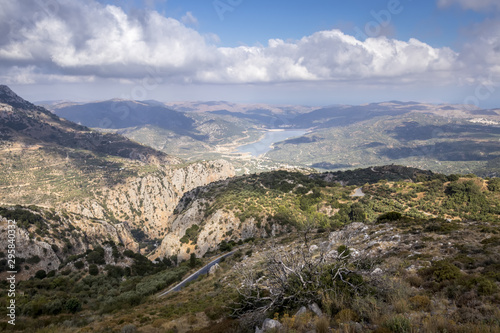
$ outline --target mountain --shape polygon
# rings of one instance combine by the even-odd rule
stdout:
[[[285,167],[298,169],[315,168],[322,170],[346,169],[391,164],[399,164],[446,173],[461,172],[472,172],[487,176],[500,174],[499,139],[500,114],[498,109],[484,110],[474,107],[462,105],[392,101],[359,105],[336,105],[320,108],[296,106],[256,104],[239,104],[220,101],[206,102],[176,102],[166,103],[167,107],[190,120],[190,131],[159,126],[154,119],[146,117],[142,123],[136,122],[119,126],[138,125],[133,127],[114,129],[113,133],[118,133],[159,150],[188,160],[224,158],[230,160],[241,173],[261,172]],[[134,107],[155,110],[163,107],[160,102],[117,101],[77,105],[62,104],[54,108],[56,114],[77,108],[81,114],[99,105],[99,113],[95,119],[80,119],[84,125],[98,126],[96,119],[113,119],[121,115],[124,119],[115,121],[116,125],[126,122]],[[278,142],[270,142],[272,149],[260,157],[252,157],[238,151],[238,147],[255,144],[266,139],[268,130],[307,129],[306,135]],[[110,121],[99,125],[112,127]]]
[[[25,145],[47,148],[58,148],[83,149],[95,153],[135,159],[157,160],[162,163],[177,162],[177,160],[151,148],[132,141],[120,135],[110,133],[106,134],[94,131],[84,126],[60,118],[43,107],[36,106],[15,94],[9,87],[2,85],[0,89],[0,110],[1,114],[0,129],[0,137],[2,146],[21,143]]]
[[[107,101],[89,103],[77,105],[55,105],[53,109],[60,116],[71,121],[95,128],[108,129],[120,129],[141,126],[148,124],[153,124],[161,129],[172,130],[178,133],[189,133],[195,129],[193,127],[194,121],[186,116],[182,113],[171,110],[157,103],[151,102],[143,102],[115,99]]]
[[[168,221],[183,194],[193,189],[234,175],[234,168],[229,162],[221,160],[190,163],[130,140],[116,133],[103,133],[61,118],[42,107],[36,106],[18,96],[6,86],[0,86],[0,229],[7,230],[7,218],[20,221],[16,234],[23,249],[18,252],[19,258],[39,257],[34,268],[46,270],[55,270],[71,256],[78,256],[109,240],[123,244],[125,250],[146,253],[152,250],[155,239],[163,237],[169,228]],[[25,280],[34,275],[37,270],[24,270],[18,277]],[[7,232],[1,232],[1,243],[7,242]]]

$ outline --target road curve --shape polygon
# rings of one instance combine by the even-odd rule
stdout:
[[[209,271],[211,267],[220,262],[221,259],[233,254],[233,253],[237,251],[237,249],[222,255],[218,257],[197,271],[189,276],[173,287],[157,296],[157,297],[161,297],[166,295],[174,291],[178,291],[183,288],[186,284],[192,281],[197,279],[201,274],[205,274]]]

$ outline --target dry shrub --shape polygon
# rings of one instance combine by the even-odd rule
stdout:
[[[409,301],[411,305],[411,308],[418,311],[429,311],[431,303],[431,301],[429,297],[424,295],[417,295],[415,296],[410,298]]]
[[[359,320],[358,316],[355,312],[350,309],[344,309],[335,315],[334,319],[337,324],[339,324],[352,321],[357,321]]]
[[[315,325],[316,331],[318,333],[328,333],[329,331],[329,327],[330,323],[328,318],[326,316],[322,316],[318,318],[317,317]]]
[[[306,312],[302,314],[297,316],[289,316],[286,312],[283,316],[280,321],[283,325],[284,332],[301,332],[311,330],[311,323],[313,323],[313,316],[310,312]]]
[[[407,277],[406,280],[412,287],[416,287],[417,288],[421,287],[424,282],[424,281],[420,276],[416,275],[411,275]]]
[[[403,313],[407,313],[409,310],[409,306],[408,301],[407,299],[402,297],[394,296],[395,297],[391,298],[391,303],[393,307],[395,312],[400,314]]]
[[[457,326],[455,322],[451,320],[440,315],[436,315],[428,318],[424,321],[423,332],[428,333],[452,333],[457,332]]]
[[[362,320],[372,323],[377,323],[380,319],[382,311],[382,307],[379,303],[377,299],[373,297],[358,297],[353,300],[352,309],[360,316]]]

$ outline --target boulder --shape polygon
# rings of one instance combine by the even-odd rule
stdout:
[[[318,305],[315,303],[311,303],[313,304],[309,304],[308,308],[314,313],[318,316],[322,316],[322,312]]]
[[[262,331],[265,332],[275,329],[278,330],[282,327],[282,325],[279,321],[272,319],[266,318],[263,323],[262,327]]]

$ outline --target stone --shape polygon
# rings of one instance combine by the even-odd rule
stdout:
[[[316,251],[320,248],[316,245],[311,245],[309,249],[310,254],[311,253]]]
[[[381,275],[383,273],[382,269],[378,268],[375,268],[371,273],[371,275]]]
[[[302,306],[295,314],[296,317],[300,316],[306,313],[307,312],[307,308],[304,306]]]
[[[315,303],[311,303],[313,304],[309,304],[308,308],[319,317],[322,316],[322,312],[318,305]]]
[[[262,331],[265,332],[275,329],[278,330],[282,327],[282,325],[279,321],[272,319],[266,318],[263,323],[262,327]]]
[[[219,268],[220,270],[220,266],[217,262],[216,264],[210,267],[209,271],[209,275],[214,275]]]

